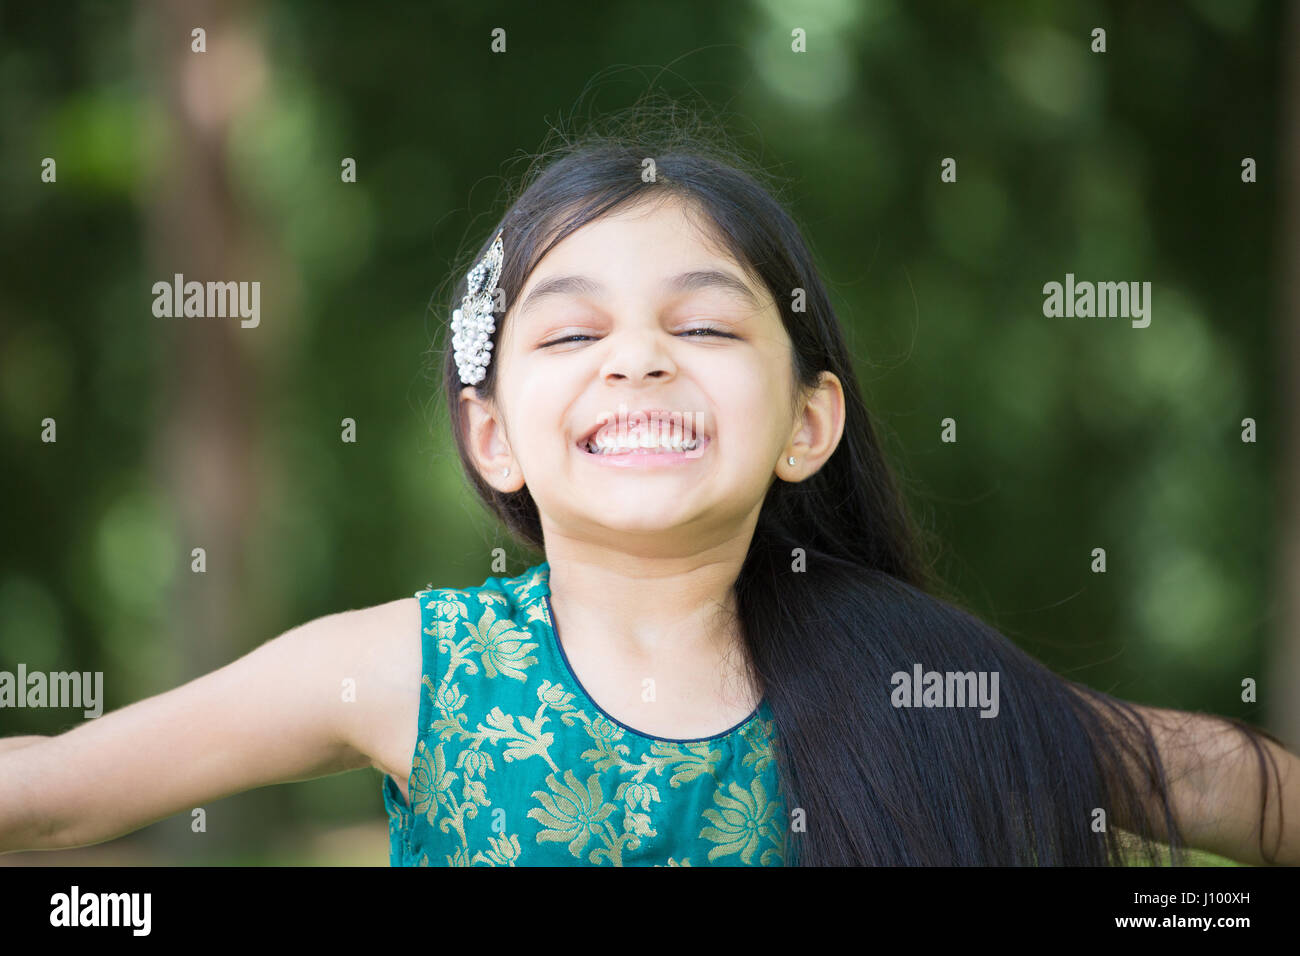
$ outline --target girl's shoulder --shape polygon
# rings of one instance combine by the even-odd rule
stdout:
[[[432,583],[416,593],[422,630],[431,635],[440,634],[450,627],[459,627],[461,622],[469,622],[480,627],[490,626],[490,622],[508,619],[520,625],[539,620],[549,621],[549,562],[543,562],[526,569],[515,575],[495,574],[476,585],[435,587]]]
[[[341,691],[354,690],[347,721],[352,747],[367,756],[371,765],[401,781],[406,780],[415,750],[422,688],[424,631],[427,622],[472,616],[476,622],[488,607],[497,617],[540,614],[540,602],[548,586],[549,565],[543,563],[514,576],[490,576],[477,585],[449,585],[440,587],[431,582],[410,596],[340,614],[340,622],[348,634],[337,668]]]
[[[342,613],[337,616],[342,639],[336,643],[337,659],[332,662],[336,682],[325,690],[337,696],[344,715],[343,725],[350,746],[368,759],[370,765],[384,772],[398,772],[404,780],[414,746],[419,704],[422,656],[420,600],[412,596]]]

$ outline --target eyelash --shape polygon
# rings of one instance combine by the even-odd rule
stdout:
[[[736,335],[717,329],[703,327],[701,328],[691,329],[679,334],[685,336],[689,336],[695,333],[707,333],[714,336],[732,339],[738,339]],[[545,348],[554,345],[581,339],[589,339],[593,336],[573,335],[541,344],[538,348]]]

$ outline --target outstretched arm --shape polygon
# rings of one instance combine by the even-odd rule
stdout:
[[[1263,754],[1249,741],[1243,731],[1219,716],[1142,706],[1130,703],[1150,726],[1165,770],[1174,817],[1187,844],[1250,865],[1300,865],[1300,757],[1262,735],[1258,738]],[[1168,841],[1163,814],[1149,789],[1147,812],[1158,838]],[[1127,821],[1118,820],[1120,828],[1131,829]],[[1149,780],[1138,784],[1148,788]]]
[[[224,667],[167,692],[139,701],[53,737],[25,736],[0,739],[0,853],[21,849],[57,849],[101,842],[122,835],[177,812],[235,793],[274,783],[306,779],[372,765],[370,742],[390,708],[372,678],[387,657],[375,625],[394,632],[394,623],[409,624],[409,599],[376,608],[328,615],[292,629]],[[357,703],[341,703],[342,679],[352,677],[363,691]]]

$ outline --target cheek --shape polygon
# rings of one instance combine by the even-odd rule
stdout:
[[[783,433],[789,413],[784,391],[777,374],[768,366],[749,361],[731,369],[720,369],[710,388],[718,420],[718,431],[725,436],[725,446],[735,450],[739,460],[767,463],[767,459],[778,452],[788,437]]]
[[[555,467],[563,468],[562,459],[572,450],[568,439],[573,417],[573,403],[582,394],[580,383],[564,383],[552,374],[539,374],[535,371],[526,373],[512,381],[511,400],[511,423],[512,441],[521,458],[533,461],[539,470],[534,473],[539,482]]]

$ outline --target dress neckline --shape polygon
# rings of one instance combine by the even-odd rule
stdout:
[[[762,697],[749,715],[731,727],[712,735],[693,738],[674,738],[658,736],[641,731],[617,719],[597,703],[576,674],[560,641],[551,608],[551,595],[549,581],[549,562],[541,564],[537,570],[541,572],[542,590],[541,600],[544,605],[544,624],[551,647],[557,652],[574,684],[587,703],[603,717],[632,734],[653,742],[678,743],[692,743],[719,740],[735,735],[760,716],[765,706],[766,698]]]

